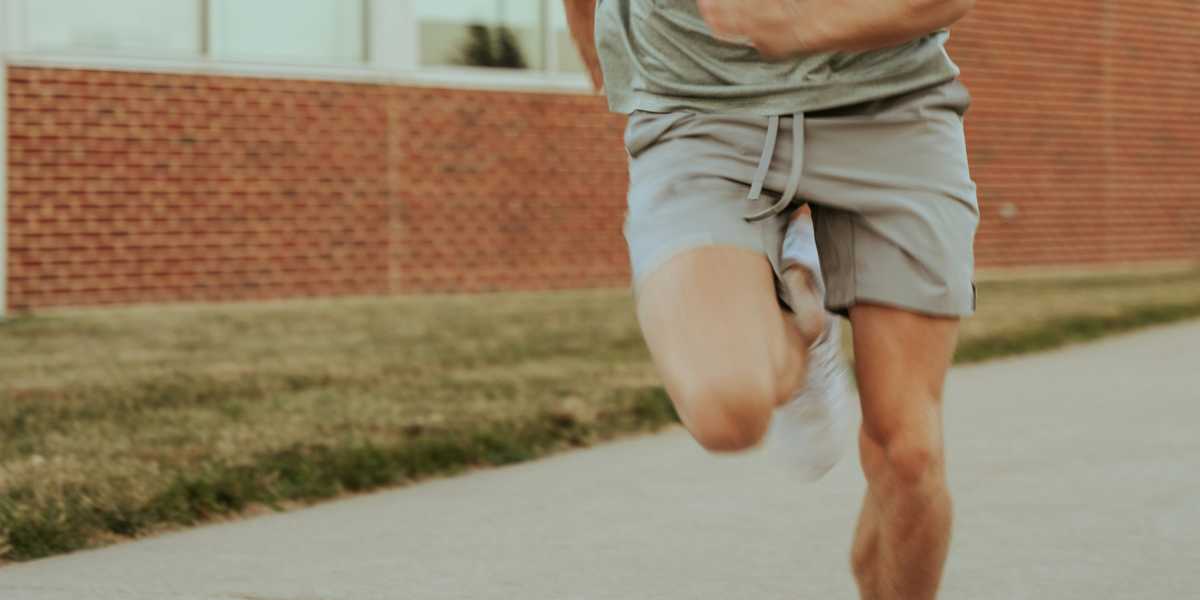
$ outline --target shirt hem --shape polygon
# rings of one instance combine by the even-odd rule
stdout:
[[[950,62],[946,67],[914,77],[911,72],[887,79],[868,82],[832,82],[804,90],[743,99],[725,98],[718,99],[670,96],[639,90],[627,95],[610,99],[610,111],[629,115],[636,111],[663,113],[681,111],[733,114],[751,114],[763,116],[780,115],[833,109],[899,95],[959,78],[960,70]]]

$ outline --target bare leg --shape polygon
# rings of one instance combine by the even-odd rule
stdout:
[[[936,597],[949,545],[952,516],[951,501],[945,479],[942,433],[942,389],[957,337],[958,321],[924,316],[897,309],[863,304],[851,309],[857,373],[864,420],[860,437],[861,460],[868,487],[852,550],[852,563],[862,598],[869,600],[928,600]]]
[[[657,368],[685,426],[702,446],[714,452],[742,451],[758,444],[766,431],[775,407],[786,401],[803,381],[808,343],[777,302],[773,272],[765,256],[748,250],[725,246],[708,246],[681,253],[650,274],[639,290],[637,310],[643,333]]]
[[[862,599],[884,598],[878,582],[875,566],[879,561],[879,506],[874,496],[869,491],[865,496],[854,536],[852,551],[852,563]]]

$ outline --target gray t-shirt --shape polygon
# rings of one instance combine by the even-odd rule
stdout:
[[[732,112],[768,115],[823,110],[892,96],[956,78],[960,72],[943,48],[948,32],[941,31],[899,46],[865,52],[831,52],[803,55],[779,61],[767,61],[752,47],[716,39],[698,12],[696,0],[600,0],[597,10],[596,36],[610,108],[616,112],[688,110],[702,112]]]

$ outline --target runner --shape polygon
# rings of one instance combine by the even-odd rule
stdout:
[[[630,115],[625,136],[630,168],[629,209],[624,231],[630,252],[638,317],[650,351],[683,423],[701,445],[713,451],[738,451],[778,439],[807,476],[819,475],[833,465],[850,412],[836,349],[836,328],[820,306],[851,319],[857,379],[863,420],[859,435],[861,461],[868,486],[852,549],[852,565],[863,598],[916,600],[936,597],[950,538],[951,500],[945,483],[941,412],[943,383],[956,342],[959,319],[974,310],[973,239],[979,212],[967,165],[962,118],[971,101],[945,48],[946,28],[968,12],[972,0],[599,0],[566,0],[569,22],[595,82],[605,88],[611,109]],[[812,225],[796,209],[804,203],[811,207]]]

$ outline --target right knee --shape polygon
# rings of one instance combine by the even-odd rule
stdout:
[[[736,452],[754,447],[762,440],[768,428],[775,404],[774,392],[772,386],[750,380],[733,378],[703,381],[680,391],[682,396],[676,404],[683,407],[682,419],[695,439],[706,449],[713,452]]]
[[[921,487],[932,479],[938,479],[944,468],[944,460],[943,451],[940,446],[932,437],[921,432],[897,432],[881,435],[876,432],[865,432],[866,442],[871,448],[863,448],[864,470],[868,480],[878,484],[888,483],[905,487]]]

